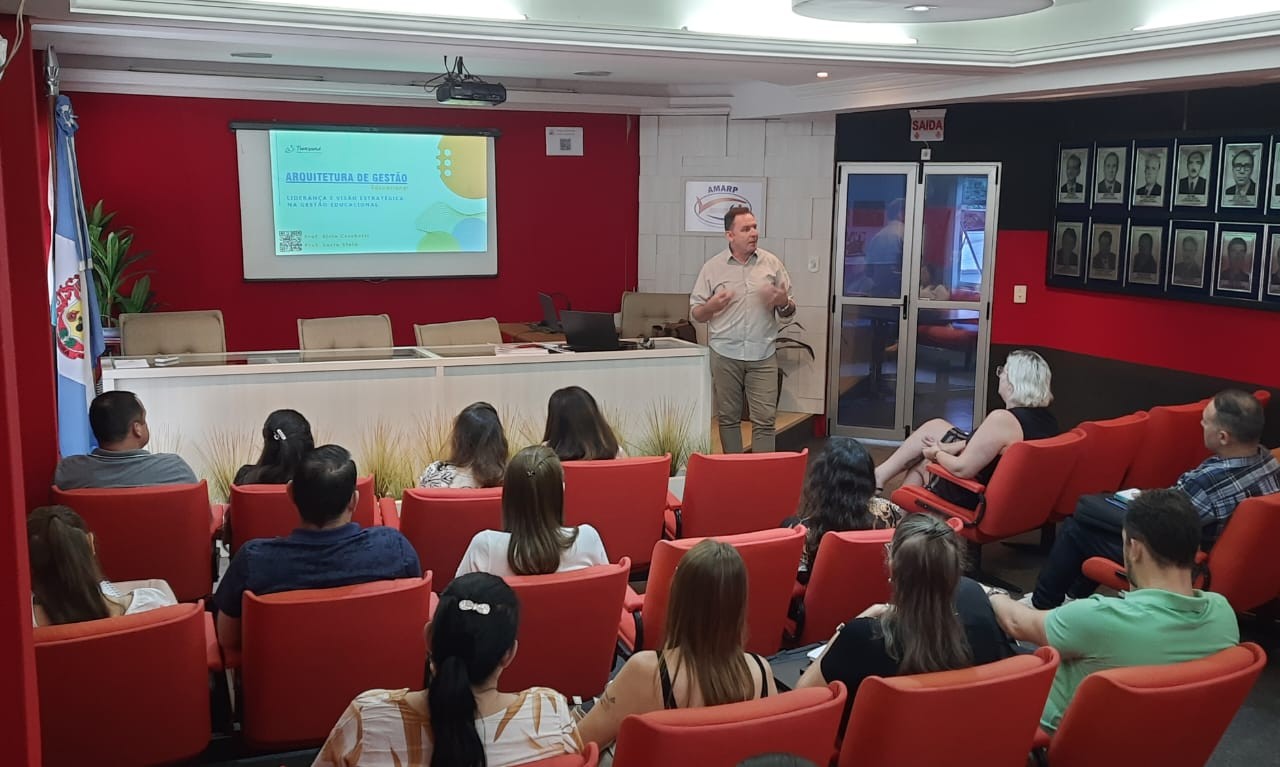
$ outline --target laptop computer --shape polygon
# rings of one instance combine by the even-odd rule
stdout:
[[[608,313],[565,310],[560,315],[566,339],[565,349],[576,352],[607,351],[638,348],[634,342],[621,342],[615,329],[613,315]]]
[[[539,292],[538,297],[541,307],[543,315],[542,324],[547,328],[549,332],[562,332],[561,322],[558,318],[557,311],[554,300],[549,294]]]

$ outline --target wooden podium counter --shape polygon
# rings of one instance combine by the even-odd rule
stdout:
[[[444,453],[453,419],[464,406],[483,399],[498,409],[513,449],[541,441],[549,395],[561,386],[580,385],[593,394],[630,454],[643,454],[673,422],[696,449],[709,450],[713,413],[708,348],[674,339],[656,339],[652,350],[496,356],[493,346],[407,347],[388,350],[285,351],[103,359],[103,390],[133,390],[144,404],[152,434],[151,451],[180,453],[217,493],[241,464],[254,462],[262,446],[261,426],[271,410],[292,407],[310,420],[317,444],[337,443],[351,450],[363,475],[398,455],[417,472]]]

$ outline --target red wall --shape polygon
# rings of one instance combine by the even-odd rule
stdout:
[[[152,254],[146,263],[163,310],[222,308],[230,350],[297,348],[296,318],[384,312],[390,314],[397,344],[413,344],[412,324],[494,315],[506,322],[540,318],[535,291],[562,291],[579,310],[618,311],[622,291],[635,289],[638,239],[639,125],[633,116],[520,112],[472,109],[428,109],[95,94],[72,94],[82,131],[77,138],[82,181],[87,206],[102,198],[108,210],[118,210],[117,223],[136,228],[135,246]],[[500,129],[496,147],[499,260],[498,278],[367,281],[244,282],[243,277],[235,140],[228,123],[243,120],[365,125],[462,126]],[[584,157],[546,157],[545,126],[583,126]]]
[[[1047,231],[1001,231],[998,235],[991,336],[992,344],[1033,345],[1274,387],[1280,385],[1280,359],[1273,353],[1274,339],[1280,338],[1280,313],[1170,300],[1108,295],[1052,288],[1045,285],[1045,260],[1048,247]],[[1027,285],[1027,304],[1013,304],[1013,291],[1016,284]]]

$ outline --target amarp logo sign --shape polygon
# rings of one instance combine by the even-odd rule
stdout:
[[[744,206],[752,209],[763,229],[764,211],[764,181],[712,180],[686,181],[685,206],[685,230],[691,232],[722,233],[724,216],[731,207]]]

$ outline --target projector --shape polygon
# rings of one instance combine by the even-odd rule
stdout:
[[[447,79],[436,86],[435,93],[438,102],[444,104],[471,105],[481,104],[486,105],[499,105],[506,101],[506,89],[502,84],[481,82],[476,80],[461,80]]]

